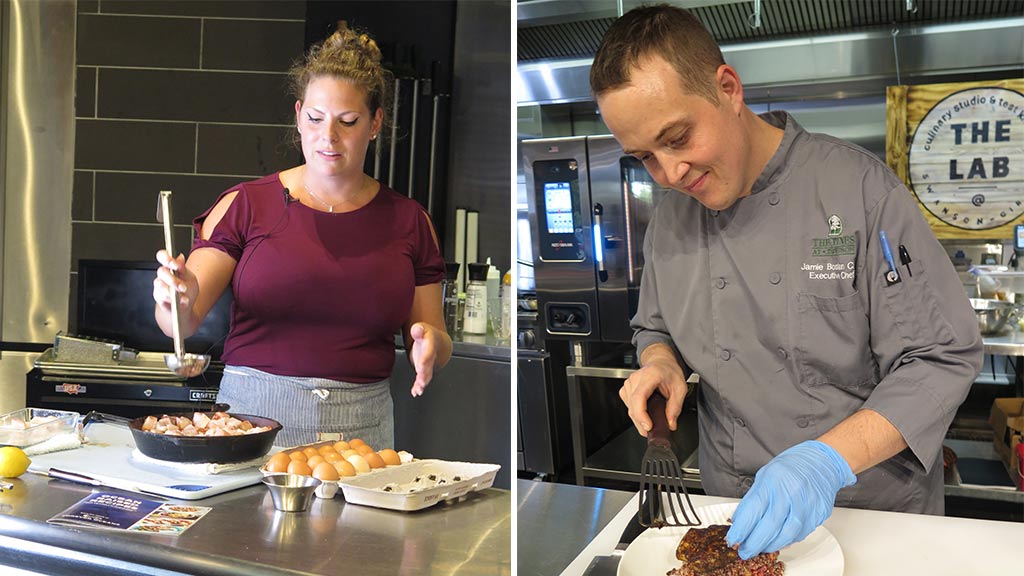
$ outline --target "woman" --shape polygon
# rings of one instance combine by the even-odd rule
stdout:
[[[394,360],[393,334],[401,327],[416,375],[411,395],[421,396],[435,369],[445,366],[451,354],[451,341],[444,328],[440,297],[444,266],[431,221],[420,205],[362,173],[368,146],[378,137],[385,120],[391,76],[380,64],[380,52],[374,41],[347,28],[343,21],[331,37],[311,49],[304,61],[291,69],[297,131],[306,163],[229,189],[193,223],[197,236],[188,260],[158,251],[157,258],[161,265],[154,282],[155,316],[164,333],[171,335],[170,297],[173,289],[179,299],[183,336],[191,335],[230,283],[233,293],[232,320],[223,355],[226,366],[217,399],[236,412],[272,417],[284,424],[277,443],[291,446],[323,439],[360,437],[376,449],[393,446],[393,415],[389,378]]]

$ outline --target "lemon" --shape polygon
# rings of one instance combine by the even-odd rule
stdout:
[[[15,478],[21,476],[28,468],[31,462],[24,452],[16,447],[6,446],[0,448],[0,477],[9,478]]]

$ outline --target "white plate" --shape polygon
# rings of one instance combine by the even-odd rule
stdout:
[[[617,576],[643,576],[662,575],[671,570],[680,567],[681,562],[676,559],[675,552],[680,539],[690,528],[674,528],[648,529],[635,539],[624,552],[618,567]],[[828,530],[821,525],[801,542],[793,544],[781,550],[779,560],[785,563],[785,576],[842,576],[844,569],[844,557],[838,542]],[[729,524],[728,520],[736,508],[736,502],[702,507],[696,510],[702,521],[701,528],[716,524]]]

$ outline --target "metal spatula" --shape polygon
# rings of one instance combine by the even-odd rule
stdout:
[[[168,368],[180,376],[191,377],[197,376],[203,373],[209,364],[210,356],[185,352],[181,332],[181,328],[178,297],[175,293],[171,299],[172,329],[175,353],[165,355],[165,363]],[[171,207],[172,191],[160,191],[157,212],[157,220],[163,224],[163,228],[165,243],[165,250],[170,258],[174,258],[175,254],[173,246],[173,221]]]
[[[693,505],[683,481],[682,473],[670,439],[670,431],[666,415],[666,399],[656,390],[648,400],[647,410],[652,420],[652,429],[647,433],[648,445],[641,465],[640,506],[640,521],[643,526],[648,527],[680,526],[685,527],[699,526],[701,522]],[[663,494],[667,496],[663,501]]]

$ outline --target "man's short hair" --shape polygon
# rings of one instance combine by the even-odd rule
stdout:
[[[629,83],[631,70],[647,57],[660,56],[675,69],[682,79],[685,89],[718,105],[715,75],[719,67],[725,63],[718,45],[699,19],[686,10],[665,4],[653,6],[642,6],[631,10],[615,21],[605,33],[590,70],[590,81],[592,92],[596,96]]]

